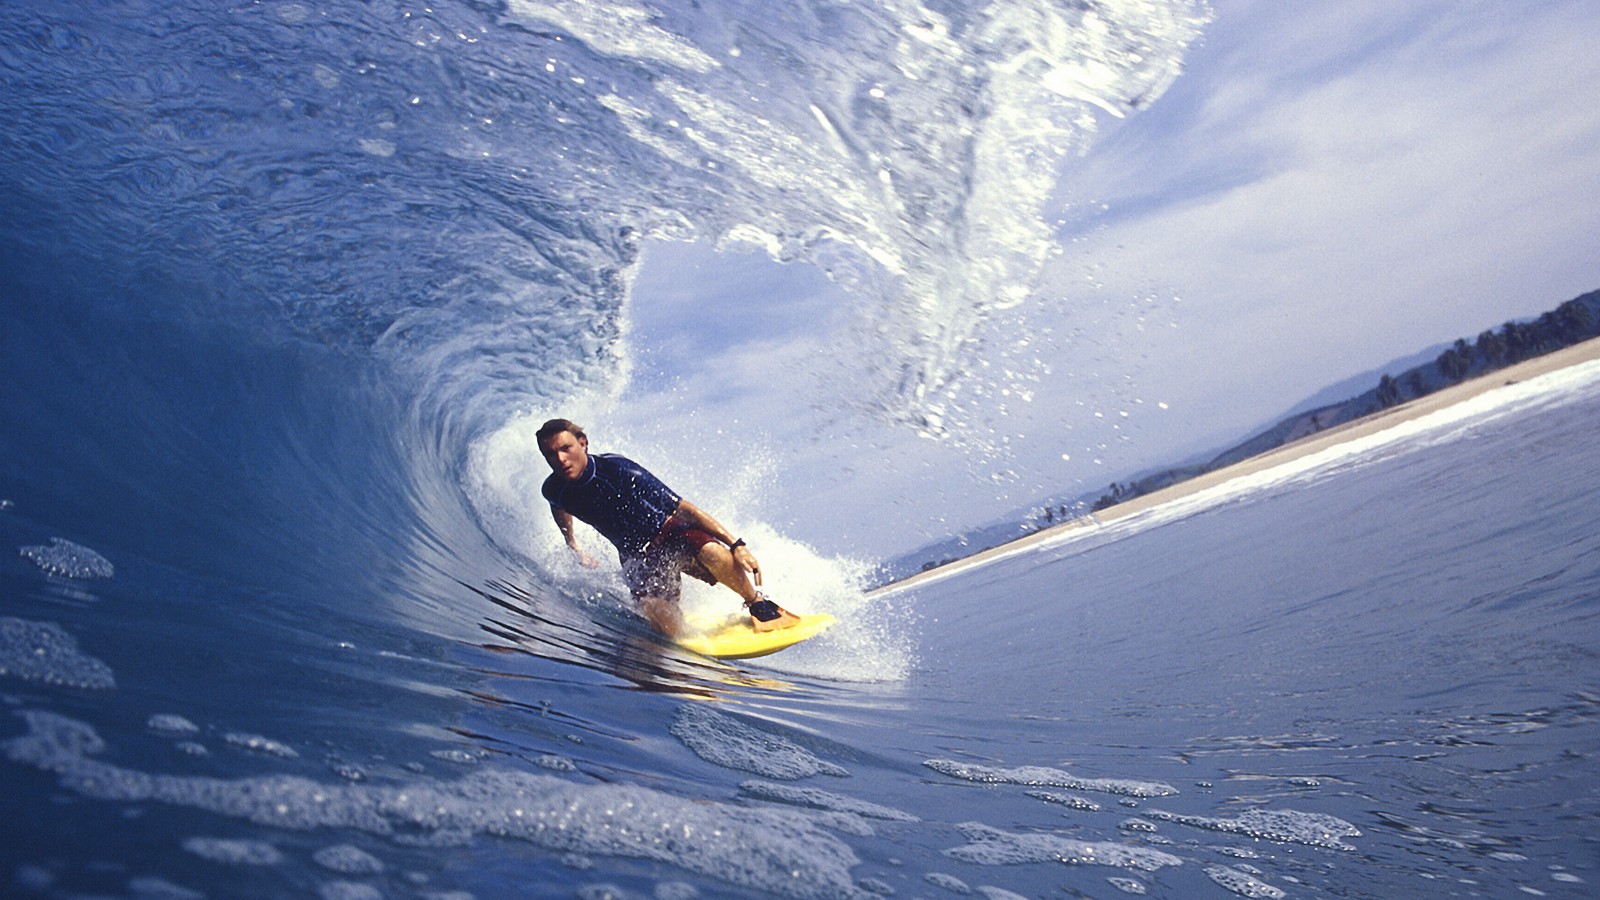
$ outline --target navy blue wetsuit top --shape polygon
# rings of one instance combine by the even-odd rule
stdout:
[[[555,509],[562,510],[593,527],[614,544],[623,560],[638,555],[657,534],[667,519],[678,507],[681,497],[648,471],[631,460],[617,454],[591,454],[585,471],[578,479],[569,482],[552,473],[543,483],[541,493]]]

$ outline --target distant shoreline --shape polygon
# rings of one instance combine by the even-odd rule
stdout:
[[[1600,338],[1595,338],[1502,368],[1497,369],[1372,414],[1299,439],[1238,462],[1102,509],[1094,513],[1094,521],[1104,524],[1297,459],[1349,441],[1356,440],[1503,387],[1600,358]],[[920,582],[942,578],[1044,542],[1064,532],[1094,526],[1089,520],[1079,519],[1053,526],[874,588],[868,595],[911,588]]]

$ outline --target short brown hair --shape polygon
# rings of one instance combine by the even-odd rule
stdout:
[[[555,418],[545,422],[538,431],[536,435],[537,443],[542,447],[546,441],[563,432],[568,432],[581,441],[587,441],[587,437],[582,427],[568,419],[562,418]]]

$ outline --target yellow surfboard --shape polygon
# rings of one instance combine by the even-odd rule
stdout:
[[[834,617],[826,614],[802,615],[799,622],[791,627],[765,632],[755,631],[748,616],[741,616],[714,626],[710,629],[680,636],[675,640],[679,645],[696,653],[721,659],[747,659],[771,654],[814,636],[835,623]]]

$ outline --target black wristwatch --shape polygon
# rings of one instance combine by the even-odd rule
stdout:
[[[729,545],[730,552],[740,547],[746,546],[746,542],[741,537]]]

